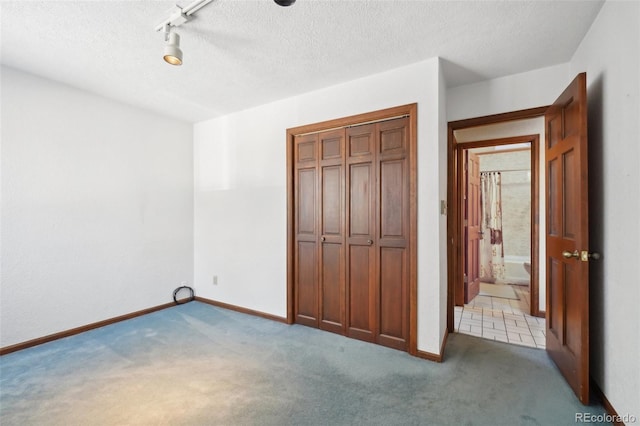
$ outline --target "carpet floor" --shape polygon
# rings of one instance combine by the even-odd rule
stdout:
[[[574,425],[576,413],[605,414],[601,405],[581,406],[544,351],[456,334],[449,337],[444,362],[440,364],[413,357],[405,353],[302,326],[291,326],[196,302],[192,302],[0,357],[0,425],[367,425]]]

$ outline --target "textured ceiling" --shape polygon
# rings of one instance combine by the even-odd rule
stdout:
[[[163,34],[154,30],[176,3],[172,1],[4,1],[0,2],[1,26],[1,61],[5,65],[138,106],[189,121],[199,121],[438,56],[444,59],[447,85],[455,86],[539,68],[568,61],[602,6],[600,1],[520,1],[298,0],[292,7],[279,7],[271,0],[216,0],[196,13],[194,19],[178,28],[185,64],[179,68],[168,65],[162,60]],[[185,7],[192,0],[179,0],[178,5]]]

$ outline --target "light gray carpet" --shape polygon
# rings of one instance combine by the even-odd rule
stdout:
[[[576,412],[605,413],[601,406],[584,407],[577,400],[543,351],[493,342],[458,334],[449,337],[444,364],[439,364],[413,357],[405,353],[302,326],[292,326],[217,308],[196,301],[141,317],[0,357],[0,422],[3,426],[18,425],[552,425],[573,425]]]

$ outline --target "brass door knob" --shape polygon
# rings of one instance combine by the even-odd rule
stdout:
[[[368,241],[367,239],[367,244],[370,245],[374,244],[373,243],[373,242],[370,238]]]
[[[580,254],[577,249],[573,252],[565,251],[562,252],[563,257],[568,259],[572,258],[576,258],[576,259],[580,258]]]

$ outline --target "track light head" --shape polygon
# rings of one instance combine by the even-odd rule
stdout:
[[[166,38],[167,36],[167,43],[165,46],[163,59],[169,64],[178,66],[182,64],[183,53],[179,46],[180,42],[180,37],[178,33],[172,32],[168,32]]]
[[[276,4],[277,4],[284,7],[291,6],[297,0],[274,0]]]

